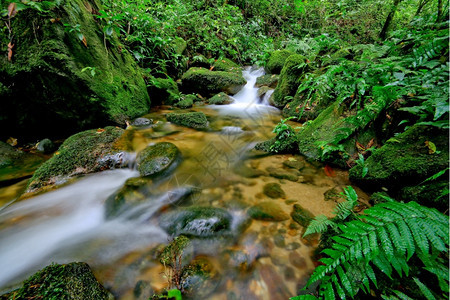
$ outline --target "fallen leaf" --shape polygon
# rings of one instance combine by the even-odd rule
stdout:
[[[12,50],[14,46],[15,45],[10,43],[12,42],[8,43],[8,61],[11,61],[12,60],[13,52]]]
[[[291,157],[287,159],[290,161],[296,161],[298,160],[292,157]]]
[[[374,139],[372,138],[369,142],[366,147],[366,149],[371,148],[374,144]]]
[[[17,3],[13,2],[9,4],[8,9],[8,16],[9,18],[13,18],[17,13],[18,12],[16,8],[17,8],[16,4]]]
[[[361,152],[366,150],[366,149],[362,144],[357,141],[356,142],[356,149],[357,147],[358,151],[362,151]]]
[[[85,47],[87,48],[88,47],[86,38],[83,36],[83,39],[81,40]]]
[[[6,142],[12,146],[16,146],[18,142],[16,138],[11,137],[9,138],[8,138]]]
[[[427,146],[429,150],[429,154],[434,154],[436,151],[437,150],[435,144],[433,142],[429,141],[425,141],[425,145]]]
[[[105,129],[99,128],[98,130],[97,128],[97,133],[101,133],[105,131]]]
[[[324,170],[324,171],[326,175],[326,176],[331,177],[335,177],[336,175],[335,171],[328,165],[325,165]]]

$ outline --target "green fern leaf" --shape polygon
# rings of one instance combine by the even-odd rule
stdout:
[[[390,239],[396,250],[400,255],[404,255],[406,251],[406,246],[395,224],[393,223],[388,223],[387,225],[386,223],[386,228],[389,234]]]
[[[335,295],[331,282],[328,282],[325,287],[324,296],[325,294],[325,299],[335,300],[333,299],[335,299]]]
[[[394,253],[391,239],[389,237],[385,227],[379,227],[377,230],[377,235],[379,240],[380,240],[382,248],[388,260],[390,260],[394,255]]]
[[[417,222],[420,227],[425,235],[433,246],[434,247],[439,251],[445,251],[447,250],[443,241],[442,240],[436,233],[430,225],[432,223],[427,220],[417,218]]]
[[[342,284],[344,288],[348,293],[349,295],[354,296],[353,291],[351,283],[342,267],[340,266],[339,265],[336,269],[336,270],[339,277],[341,283],[342,281]]]
[[[409,260],[415,252],[415,250],[414,239],[410,230],[407,224],[402,220],[398,220],[395,224],[396,224],[399,230],[399,232],[402,238],[403,243],[406,247],[407,255],[407,260]]]
[[[416,284],[419,288],[422,293],[426,298],[428,300],[436,300],[436,299],[432,293],[427,286],[422,283],[418,278],[414,277],[413,279]]]
[[[368,277],[374,284],[377,289],[378,287],[375,273],[372,268],[368,263],[365,267],[366,273]]]
[[[372,260],[375,266],[377,267],[390,278],[392,279],[391,275],[392,273],[392,268],[389,261],[385,258],[387,257],[382,253],[381,253],[378,255]]]
[[[394,292],[399,299],[402,300],[415,300],[411,298],[403,293],[399,291],[395,290]]]
[[[369,242],[370,248],[368,249],[371,249],[372,255],[377,255],[379,252],[379,246],[376,232],[375,231],[371,231],[370,233],[369,231]]]
[[[326,231],[329,227],[333,227],[334,226],[334,222],[330,220],[324,215],[318,215],[311,221],[306,230],[303,236],[304,237],[311,234],[318,233],[322,233]]]
[[[346,299],[346,295],[344,290],[337,279],[337,277],[333,275],[332,280],[336,290],[338,297],[339,295],[339,299]]]
[[[406,219],[405,221],[408,225],[410,229],[414,239],[416,245],[420,250],[423,254],[424,254],[428,253],[429,249],[428,239],[424,235],[421,229],[415,219]]]

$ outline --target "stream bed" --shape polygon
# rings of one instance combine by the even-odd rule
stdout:
[[[254,86],[257,77],[264,74],[262,70],[247,68],[243,74],[249,83],[234,98],[233,104],[195,106],[189,111],[201,111],[207,115],[210,130],[197,130],[168,123],[164,114],[177,111],[162,106],[143,117],[153,120],[154,126],[131,129],[133,150],[137,153],[153,143],[168,142],[175,144],[181,151],[182,161],[172,173],[161,178],[149,180],[136,190],[140,198],[140,204],[113,217],[107,217],[105,213],[105,201],[125,185],[128,179],[140,176],[134,168],[114,170],[88,175],[73,183],[51,192],[2,207],[0,213],[0,289],[7,289],[50,263],[87,262],[100,282],[119,299],[135,299],[134,291],[138,282],[157,292],[169,286],[170,267],[160,262],[160,253],[174,239],[163,223],[178,220],[180,213],[195,207],[220,209],[220,213],[227,216],[228,232],[223,234],[213,226],[221,216],[211,215],[208,219],[189,223],[188,233],[192,246],[182,252],[183,259],[201,261],[208,269],[208,279],[200,282],[191,292],[192,299],[287,299],[297,294],[315,267],[312,257],[318,244],[318,237],[302,238],[304,228],[290,217],[295,207],[300,206],[314,215],[324,214],[330,217],[338,199],[337,194],[349,184],[347,171],[334,170],[333,176],[327,176],[322,165],[309,162],[299,155],[281,154],[269,155],[253,150],[255,144],[273,137],[272,129],[282,118],[279,110],[268,105],[266,98],[260,99]],[[0,199],[7,199],[23,186],[24,182],[0,189]]]

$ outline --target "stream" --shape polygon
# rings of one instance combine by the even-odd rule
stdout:
[[[179,166],[168,176],[147,182],[139,192],[145,198],[138,205],[112,218],[105,217],[105,200],[123,187],[128,179],[140,176],[134,168],[111,170],[85,176],[75,182],[48,193],[0,207],[0,290],[7,290],[50,263],[87,262],[100,282],[119,299],[135,299],[133,291],[137,282],[148,282],[154,292],[168,287],[168,267],[160,263],[158,253],[173,239],[160,223],[165,217],[190,207],[210,207],[223,209],[230,217],[230,233],[228,237],[214,236],[193,237],[191,258],[208,261],[211,276],[191,298],[196,299],[287,299],[298,294],[316,265],[312,258],[318,243],[317,237],[302,238],[304,230],[290,216],[296,203],[315,215],[324,214],[330,217],[337,202],[324,196],[349,184],[346,171],[335,170],[334,177],[326,176],[323,166],[306,161],[303,156],[283,154],[268,155],[252,150],[255,144],[273,137],[272,129],[282,118],[279,110],[267,104],[269,94],[259,99],[255,86],[256,78],[264,74],[263,69],[247,68],[242,72],[248,84],[235,96],[233,104],[194,106],[190,111],[201,111],[207,115],[211,130],[201,131],[176,125],[166,122],[165,114],[176,111],[166,107],[159,107],[144,117],[151,119],[157,125],[133,129],[132,145],[136,153],[153,143],[168,142],[175,144],[181,151],[183,159]],[[279,221],[250,218],[247,212],[261,202],[275,204],[276,214],[289,217]],[[274,198],[268,196],[264,186],[278,183],[284,194]],[[209,229],[207,221],[190,224],[195,232],[203,233]],[[24,182],[0,189],[0,198],[9,195]]]

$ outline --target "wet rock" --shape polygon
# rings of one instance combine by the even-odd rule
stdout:
[[[204,299],[213,292],[216,288],[218,283],[217,278],[218,274],[213,265],[206,257],[201,257],[196,259],[189,265],[183,269],[180,282],[182,291],[184,295],[193,299]]]
[[[225,92],[228,94],[235,94],[245,85],[246,81],[242,76],[241,73],[220,71],[211,71],[207,69],[194,67],[189,69],[182,77],[182,91],[186,93],[198,93],[205,97],[209,97],[220,92]]]
[[[287,281],[293,281],[295,282],[297,280],[295,274],[295,270],[293,268],[289,267],[285,267],[284,272],[284,279]]]
[[[229,104],[233,102],[234,100],[224,92],[220,92],[222,93],[217,94],[212,97],[208,99],[208,103],[214,105],[220,105]]]
[[[266,65],[265,70],[268,74],[280,74],[281,71],[285,63],[288,58],[289,57],[294,54],[296,54],[292,52],[287,50],[279,50],[272,52]]]
[[[100,300],[104,299],[110,300],[114,298],[95,278],[90,268],[86,263],[77,262],[63,265],[55,264],[50,265],[36,273],[26,280],[20,288],[7,294],[1,296],[0,298],[5,299],[62,299],[85,300]]]
[[[119,149],[116,143],[125,130],[115,127],[105,127],[104,129],[90,130],[84,131],[73,135],[64,141],[52,158],[47,161],[40,167],[36,171],[28,184],[27,192],[34,192],[46,186],[53,185],[62,178],[67,178],[82,174],[86,174],[108,169],[123,167],[127,166],[130,162],[130,155]]]
[[[286,250],[292,251],[290,250],[295,250],[301,247],[301,244],[296,242],[293,242],[291,243],[286,246]]]
[[[256,257],[253,255],[251,255],[243,250],[239,250],[231,249],[230,250],[226,250],[224,253],[225,258],[227,261],[229,266],[236,269],[241,272],[248,272],[248,271],[253,269],[254,262],[256,261]]]
[[[255,178],[266,175],[266,174],[267,173],[262,170],[257,169],[249,167],[244,163],[238,163],[240,164],[236,164],[233,168],[234,173],[235,173],[242,176],[242,177],[249,178]]]
[[[15,30],[14,35],[18,42],[14,48],[14,60],[9,63],[0,63],[0,71],[4,88],[0,88],[0,128],[9,128],[12,134],[39,135],[43,133],[64,134],[103,124],[125,124],[126,120],[144,115],[150,109],[150,101],[141,71],[129,51],[119,51],[122,47],[117,35],[110,35],[104,47],[103,35],[98,33],[101,29],[94,12],[103,11],[99,1],[87,0],[59,0],[56,9],[27,9],[22,16],[11,20],[11,25]],[[63,23],[79,26],[87,44],[86,47],[80,40],[76,31],[70,32],[64,29]],[[49,22],[49,20],[61,20],[61,22]]]
[[[193,106],[194,102],[194,100],[197,100],[197,98],[195,95],[191,94],[187,95],[185,95],[179,102],[175,104],[175,106],[184,109],[189,108]]]
[[[38,151],[47,154],[53,152],[56,148],[55,144],[49,139],[43,139],[38,143],[36,148],[37,150]]]
[[[197,129],[203,129],[208,127],[208,122],[206,118],[206,115],[202,112],[190,112],[186,113],[170,113],[166,115],[166,117],[168,121],[178,125],[189,127]]]
[[[166,142],[161,142],[146,148],[138,154],[137,159],[136,157],[137,168],[141,175],[142,176],[153,176],[160,175],[169,171],[170,171],[171,167],[176,167],[177,164],[181,157],[181,154],[177,147],[174,144]]]
[[[257,78],[256,81],[255,86],[257,87],[261,87],[266,86],[270,88],[275,88],[278,82],[279,76],[274,74],[267,74]]]
[[[284,198],[286,197],[285,193],[282,189],[279,183],[267,183],[263,188],[263,193],[267,196],[274,199],[280,198]]]
[[[150,298],[154,293],[154,292],[150,284],[150,282],[142,280],[141,280],[137,282],[133,290],[133,295],[135,300],[146,300]]]
[[[266,86],[263,86],[257,90],[257,95],[261,100],[263,96],[270,90],[272,89]]]
[[[216,71],[222,71],[235,73],[240,74],[242,74],[242,68],[237,64],[231,60],[226,58],[221,58],[223,59],[218,59],[214,61],[213,66],[213,70]]]
[[[284,202],[289,205],[290,205],[295,203],[299,201],[295,199],[289,199]]]
[[[312,219],[314,219],[314,215],[309,211],[298,204],[293,205],[293,210],[291,214],[292,219],[302,226],[306,228],[309,224]]]
[[[289,290],[284,283],[282,278],[280,276],[278,271],[273,267],[269,265],[261,265],[259,270],[261,276],[269,290],[270,299],[290,299],[293,295],[289,291]]]
[[[286,247],[284,235],[278,233],[274,235],[273,240],[274,238],[274,243],[277,247],[281,248],[285,248]]]
[[[266,169],[270,176],[279,179],[285,179],[296,182],[298,180],[298,176],[290,171],[278,168],[270,167],[269,167]]]
[[[295,251],[293,251],[289,253],[289,261],[291,264],[299,269],[304,269],[308,266],[307,265],[306,259],[299,254]]]
[[[247,212],[249,216],[256,220],[271,221],[283,221],[289,219],[289,215],[284,212],[276,203],[272,202],[273,201],[269,202],[261,202],[250,208]]]
[[[298,170],[302,170],[305,166],[306,165],[305,162],[295,159],[290,159],[283,162],[283,165],[290,168]]]
[[[146,118],[141,117],[134,120],[131,124],[133,126],[137,127],[141,127],[148,126],[152,124],[153,120]]]
[[[232,215],[224,209],[208,207],[190,207],[185,209],[181,209],[164,214],[160,220],[160,226],[170,234],[176,236],[181,234],[189,236],[204,238],[227,235],[231,234]]]
[[[183,235],[180,235],[173,240],[169,245],[165,247],[160,256],[160,262],[165,265],[173,267],[177,265],[183,267],[187,265],[191,262],[194,257],[194,248],[193,244],[189,238]]]

